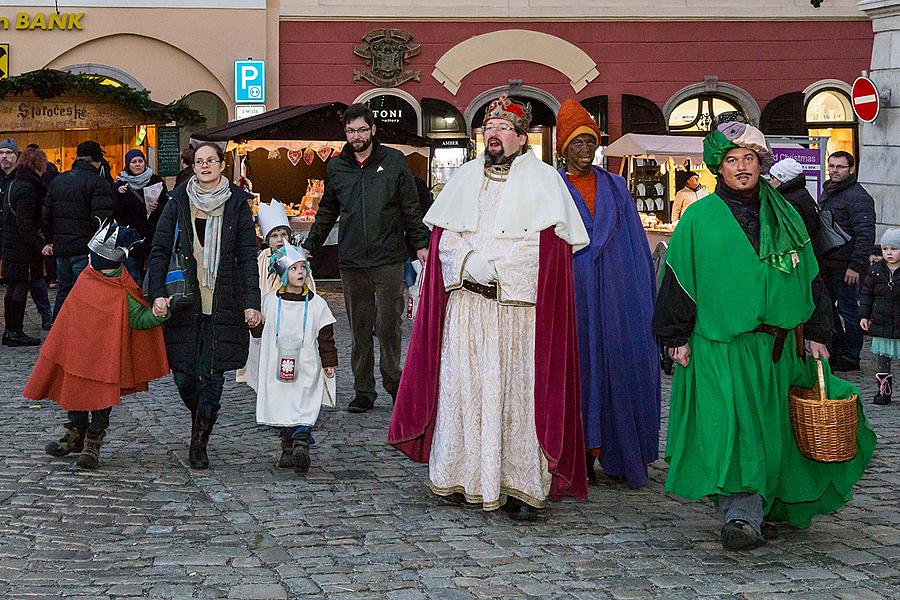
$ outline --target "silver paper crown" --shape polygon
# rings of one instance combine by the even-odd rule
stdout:
[[[296,263],[302,261],[308,270],[308,266],[304,252],[290,244],[285,244],[281,249],[275,250],[270,261],[269,271],[275,273],[284,282],[286,282],[286,275],[290,267]]]
[[[123,262],[133,248],[141,243],[144,239],[138,239],[127,246],[120,246],[117,241],[122,231],[128,229],[124,227],[120,228],[114,218],[112,221],[102,221],[99,228],[88,242],[88,248],[101,257],[116,262]]]

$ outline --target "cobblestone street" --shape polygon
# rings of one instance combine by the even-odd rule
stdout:
[[[0,348],[0,396],[3,410],[0,482],[0,598],[222,598],[245,599],[322,598],[413,600],[419,599],[522,598],[819,598],[868,599],[900,597],[900,402],[873,407],[873,362],[866,348],[863,371],[850,377],[863,390],[867,414],[880,440],[875,457],[849,505],[837,514],[817,518],[807,531],[782,528],[778,539],[750,553],[727,553],[719,546],[719,514],[709,502],[685,502],[662,493],[666,464],[655,463],[648,487],[635,491],[602,477],[586,502],[567,501],[553,505],[545,523],[515,526],[504,514],[444,505],[426,488],[427,466],[413,464],[385,443],[391,401],[383,391],[373,412],[357,416],[343,410],[352,395],[349,328],[340,290],[324,286],[324,294],[338,320],[335,331],[340,354],[338,408],[322,410],[308,477],[275,467],[280,443],[273,430],[255,424],[255,396],[228,374],[221,415],[210,441],[211,470],[195,472],[186,466],[190,422],[170,376],[151,384],[150,392],[127,397],[114,411],[97,472],[77,470],[74,458],[54,459],[44,453],[43,445],[59,436],[64,415],[51,402],[31,403],[19,395],[37,357],[37,348]],[[25,333],[44,336],[30,300]],[[664,379],[664,418],[667,412],[669,378]]]

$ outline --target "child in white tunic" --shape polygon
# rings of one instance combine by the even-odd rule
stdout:
[[[335,372],[337,357],[333,334],[334,318],[325,300],[310,290],[306,283],[309,267],[302,251],[291,245],[287,244],[272,255],[271,267],[282,283],[280,289],[266,294],[262,300],[263,323],[252,330],[253,336],[261,338],[259,368],[256,384],[257,396],[257,422],[281,428],[282,442],[282,455],[278,462],[278,467],[294,467],[299,474],[307,472],[310,465],[309,447],[312,440],[311,434],[323,403],[333,406]]]

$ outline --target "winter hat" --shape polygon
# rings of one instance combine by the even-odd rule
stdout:
[[[556,148],[557,154],[564,155],[570,142],[580,135],[591,134],[599,144],[602,133],[595,121],[579,102],[568,98],[561,105],[557,118]]]
[[[802,174],[803,170],[802,166],[793,158],[786,158],[779,161],[772,166],[769,171],[769,174],[782,182],[790,181]]]
[[[881,246],[891,246],[895,248],[900,248],[900,228],[888,228],[882,235],[879,244]]]
[[[76,149],[76,155],[79,157],[87,157],[96,162],[101,162],[103,158],[103,151],[99,143],[95,141],[90,140],[79,143]]]
[[[14,138],[4,138],[0,143],[0,149],[7,149],[13,151],[18,157],[19,151],[16,142]]]
[[[140,149],[135,148],[128,151],[125,155],[124,161],[126,168],[130,173],[129,167],[130,163],[133,158],[138,157],[143,158],[146,164],[146,157]]]

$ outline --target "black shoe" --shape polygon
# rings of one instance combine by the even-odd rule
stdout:
[[[873,403],[877,405],[887,405],[891,403],[892,397],[892,375],[889,373],[876,373],[875,377],[879,387],[878,391],[873,400]]]
[[[508,497],[507,501],[502,508],[508,515],[511,520],[518,522],[531,522],[540,521],[546,519],[546,509],[539,509],[531,506],[513,497]]]
[[[466,498],[464,494],[460,492],[455,492],[448,495],[440,495],[438,496],[441,501],[445,503],[459,506],[460,505],[465,505],[467,502]]]
[[[773,540],[778,538],[778,530],[775,524],[769,521],[763,521],[761,527],[761,534],[763,538],[767,541]]]
[[[288,437],[284,437],[281,441],[282,454],[278,461],[277,466],[280,468],[293,468],[295,465],[293,454],[292,440]]]
[[[595,464],[597,459],[589,449],[586,453],[586,464],[587,476],[589,485],[598,485],[597,474],[596,475]]]
[[[310,444],[309,433],[300,433],[298,437],[292,440],[294,467],[295,471],[299,474],[307,473],[310,466],[310,454],[309,450]]]
[[[18,332],[12,332],[8,331],[3,334],[2,341],[2,345],[14,347],[39,346],[42,342],[40,339],[31,337],[20,331]]]
[[[354,400],[349,403],[347,410],[352,413],[363,413],[371,410],[374,406],[374,400],[367,397],[357,396]]]
[[[41,313],[42,324],[42,328],[44,331],[48,331],[51,329],[53,321],[52,312],[46,313]]]
[[[858,371],[861,369],[858,361],[855,362],[849,359],[844,358],[840,356],[834,356],[829,359],[829,364],[833,372],[843,372]]]
[[[731,550],[749,550],[759,547],[765,543],[765,539],[760,533],[759,535],[750,523],[741,519],[732,519],[725,524],[721,531],[721,542],[724,549]]]

